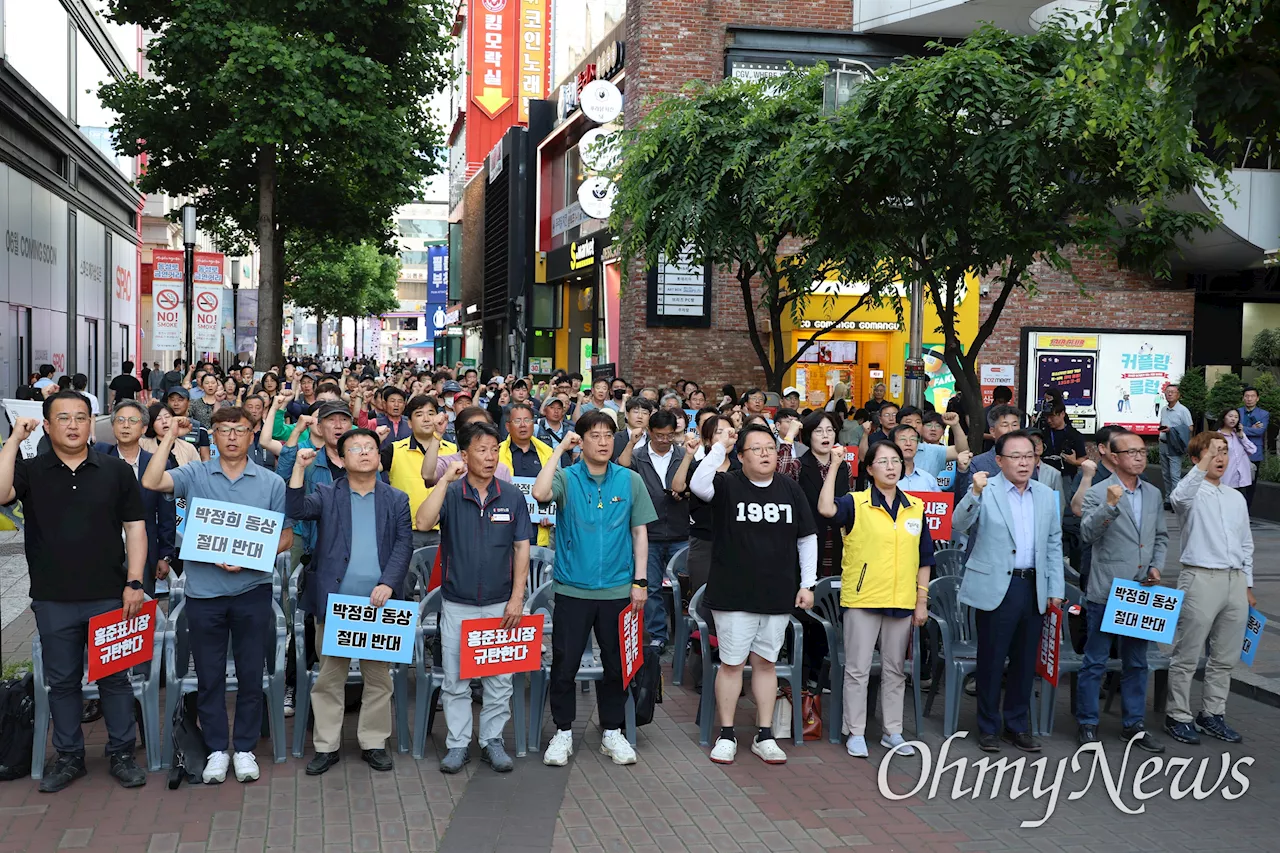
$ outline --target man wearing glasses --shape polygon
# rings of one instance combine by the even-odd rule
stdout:
[[[536,478],[553,455],[553,448],[533,436],[535,419],[533,407],[527,402],[512,402],[507,412],[507,436],[498,447],[498,463],[507,465],[514,477]],[[536,545],[544,547],[550,547],[550,521],[544,518],[540,525]]]
[[[242,782],[257,780],[259,772],[254,751],[260,736],[264,702],[262,690],[242,689],[237,692],[234,739],[230,738],[225,693],[228,638],[232,644],[236,671],[240,685],[261,684],[266,651],[273,643],[272,572],[246,571],[236,565],[185,560],[186,612],[198,684],[198,717],[210,753],[203,774],[204,783],[222,783],[233,760],[236,778]],[[166,463],[175,442],[192,428],[189,419],[175,417],[143,474],[142,487],[192,501],[201,498],[285,513],[285,482],[254,463],[247,457],[253,438],[251,421],[238,406],[217,409],[211,419],[218,458],[167,470]],[[284,525],[276,553],[290,550],[294,530]],[[227,753],[234,745],[234,760]]]
[[[346,477],[304,493],[305,470],[317,459],[317,450],[301,449],[289,480],[286,503],[288,517],[316,522],[317,541],[298,606],[315,617],[317,638],[322,638],[329,594],[368,597],[372,607],[382,607],[390,598],[401,598],[412,551],[409,499],[405,493],[379,480],[379,440],[376,433],[365,428],[345,432],[335,445],[345,464]],[[345,688],[350,662],[346,657],[327,656],[320,647],[320,671],[311,692],[315,720],[313,734],[316,754],[305,770],[308,775],[321,775],[338,762],[345,703]],[[363,684],[357,735],[362,759],[376,771],[391,771],[394,765],[385,745],[391,733],[392,679],[387,661],[361,661]]]
[[[91,449],[87,442],[94,429],[88,400],[72,390],[53,394],[43,402],[44,432],[50,439],[52,451],[18,461],[19,447],[40,425],[35,419],[19,418],[0,452],[0,502],[23,501],[25,513],[25,546],[33,611],[42,646],[45,678],[49,689],[55,759],[45,766],[40,791],[58,792],[86,774],[84,740],[81,728],[83,699],[81,690],[89,619],[123,607],[126,619],[135,616],[143,603],[143,577],[147,551],[147,533],[140,489],[129,465]],[[122,672],[98,680],[108,734],[107,749],[111,774],[126,788],[145,785],[145,772],[134,762],[135,730],[132,690],[126,673]],[[35,744],[34,762],[43,760],[45,743]]]
[[[176,515],[174,499],[155,491],[143,488],[142,493],[143,512],[147,534],[147,553],[143,581],[144,591],[154,597],[156,580],[167,578],[172,560],[176,555]],[[141,448],[138,443],[149,423],[148,411],[134,399],[125,399],[114,406],[111,421],[116,444],[105,449],[104,455],[123,459],[130,467],[136,479],[140,479],[150,462],[152,454]]]
[[[1001,473],[991,477],[983,470],[972,474],[972,489],[954,510],[953,532],[970,532],[970,550],[958,600],[976,609],[979,746],[984,752],[999,752],[1001,737],[1022,751],[1039,752],[1042,746],[1031,734],[1029,708],[1042,618],[1048,603],[1061,604],[1064,593],[1061,511],[1057,492],[1032,478],[1036,462],[1033,441],[1025,431],[1016,430],[1000,435],[993,450]],[[1000,704],[1002,674],[1006,677],[1002,716]]]

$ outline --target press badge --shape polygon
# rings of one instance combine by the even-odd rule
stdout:
[[[509,508],[495,508],[491,513],[491,521],[495,523],[510,523],[512,519],[511,516],[511,512]]]

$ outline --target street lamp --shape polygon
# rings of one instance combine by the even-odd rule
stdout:
[[[185,366],[189,370],[192,364],[193,348],[194,274],[194,253],[197,231],[197,210],[195,204],[187,203],[182,208],[183,241],[185,250],[184,265],[184,297],[186,309],[185,333],[186,355]]]
[[[241,274],[241,262],[238,258],[232,260],[230,270],[233,295],[232,304],[233,321],[232,328],[232,363],[238,365],[239,361],[238,341],[238,292]]]
[[[850,101],[856,88],[875,73],[870,66],[861,61],[841,59],[839,61],[841,67],[826,74],[823,81],[823,115],[831,116]]]

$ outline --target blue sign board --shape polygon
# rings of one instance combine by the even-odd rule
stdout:
[[[1106,605],[1101,627],[1104,632],[1134,637],[1167,644],[1172,642],[1184,596],[1181,591],[1161,586],[1147,587],[1133,581],[1114,579]]]
[[[418,607],[413,602],[389,600],[381,607],[372,607],[368,597],[329,594],[321,648],[325,655],[352,659],[410,663],[413,655]]]
[[[427,251],[428,271],[427,302],[444,304],[448,301],[448,291],[449,269],[448,246],[430,246]]]
[[[530,477],[513,477],[511,482],[525,497],[531,523],[538,526],[544,519],[555,526],[557,513],[557,506],[555,502],[540,503],[533,498],[532,491],[536,478]]]
[[[1252,666],[1256,655],[1258,644],[1267,621],[1267,617],[1262,613],[1251,606],[1249,610],[1241,657],[1241,661],[1248,666]]]
[[[283,514],[253,507],[199,498],[189,500],[180,555],[181,559],[213,563],[222,563],[262,572],[273,572],[284,518]]]

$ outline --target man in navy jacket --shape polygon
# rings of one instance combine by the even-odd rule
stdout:
[[[143,583],[146,594],[154,598],[156,580],[168,577],[171,562],[176,555],[176,504],[170,495],[143,488],[141,489],[148,544]],[[147,410],[135,400],[128,399],[116,404],[112,409],[111,423],[116,445],[107,447],[103,451],[105,455],[121,458],[132,467],[135,477],[139,477],[150,462],[152,454],[139,446],[139,441],[148,426],[149,418]],[[171,458],[168,467],[176,467],[176,461]]]
[[[337,442],[337,452],[343,461],[347,476],[329,485],[317,485],[312,495],[304,493],[305,470],[316,460],[316,450],[299,450],[286,495],[286,515],[291,519],[317,521],[317,537],[312,559],[305,572],[299,606],[316,618],[316,638],[321,638],[330,594],[368,596],[371,606],[382,607],[390,598],[400,598],[412,553],[412,531],[407,494],[379,480],[379,436],[366,428],[346,432]],[[316,755],[306,768],[307,775],[321,775],[338,762],[349,659],[327,655],[321,643],[321,669],[310,695],[315,717],[313,733]],[[392,682],[388,662],[365,660],[360,663],[364,686],[357,734],[362,757],[374,770],[389,771],[394,766],[385,746],[390,735]]]

